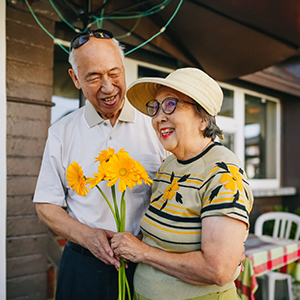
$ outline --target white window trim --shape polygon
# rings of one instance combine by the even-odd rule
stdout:
[[[253,179],[249,180],[251,187],[256,190],[265,189],[278,189],[281,185],[280,181],[281,175],[281,169],[280,165],[281,151],[280,143],[281,139],[281,135],[280,131],[281,125],[281,104],[279,99],[263,94],[253,91],[237,87],[227,84],[219,82],[220,86],[227,89],[234,91],[234,118],[230,118],[219,116],[218,115],[216,119],[219,126],[226,132],[230,133],[234,133],[234,152],[239,158],[243,167],[245,163],[245,150],[244,135],[245,113],[245,94],[257,97],[266,99],[277,103],[277,111],[276,113],[277,123],[276,134],[277,132],[276,141],[277,141],[276,148],[276,171],[277,169],[276,179]]]
[[[0,27],[0,39],[2,47],[0,49],[0,104],[1,108],[0,113],[0,179],[0,267],[0,299],[6,299],[6,209],[7,195],[6,186],[7,182],[6,169],[6,122],[7,118],[6,97],[6,1],[0,1],[0,21],[2,25]]]

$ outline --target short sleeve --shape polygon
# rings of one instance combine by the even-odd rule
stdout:
[[[49,129],[49,133],[45,148],[41,167],[38,179],[33,201],[37,203],[50,203],[55,204],[61,206],[67,206],[65,198],[67,192],[64,184],[65,172],[64,168],[62,164],[61,151],[62,147],[60,142],[58,138]]]
[[[224,215],[244,222],[249,226],[249,216],[253,203],[253,197],[251,189],[248,182],[247,177],[243,169],[236,163],[220,161],[215,164],[210,171],[204,181],[201,190],[202,207],[201,212],[201,218],[209,216],[219,216]]]

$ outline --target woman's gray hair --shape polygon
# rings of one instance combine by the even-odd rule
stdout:
[[[222,131],[218,126],[216,123],[216,121],[215,116],[210,115],[206,110],[195,101],[194,101],[196,105],[195,106],[196,111],[198,112],[203,119],[207,122],[207,126],[203,133],[203,136],[211,138],[213,142],[215,140],[216,136],[222,136]]]
[[[73,50],[75,49],[72,49],[69,54],[69,56],[68,60],[71,66],[74,71],[76,76],[78,76],[78,66],[76,60],[76,51]],[[121,44],[120,43],[119,41],[114,38],[110,39],[112,40],[114,44],[117,48],[119,52],[121,58],[124,63],[124,52],[125,46]]]

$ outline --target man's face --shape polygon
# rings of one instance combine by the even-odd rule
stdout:
[[[126,91],[125,72],[123,61],[117,48],[110,39],[98,39],[91,36],[89,41],[77,49],[75,49],[75,56],[78,67],[78,75],[77,77],[72,69],[68,70],[76,87],[79,89],[81,88],[85,96],[104,119],[110,119],[113,126],[114,125],[124,104]]]

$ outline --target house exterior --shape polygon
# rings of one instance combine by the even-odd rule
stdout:
[[[0,166],[7,166],[0,169],[0,223],[0,298],[12,300],[29,299],[33,300],[52,299],[54,288],[53,284],[64,241],[50,232],[38,218],[32,200],[49,126],[64,114],[79,106],[78,94],[67,74],[68,65],[66,55],[40,27],[24,4],[17,1],[0,1],[1,18],[0,37],[1,45],[7,45],[0,48],[0,82],[1,86],[0,137]],[[285,63],[259,72],[219,83],[223,89],[225,97],[223,108],[216,121],[224,131],[225,138],[222,142],[239,156],[249,176],[255,197],[255,204],[251,218],[252,222],[261,213],[272,210],[276,206],[284,206],[293,212],[298,208],[300,181],[300,145],[297,141],[297,129],[300,125],[300,74],[297,70],[298,62],[297,57]],[[125,60],[127,84],[142,76],[163,75],[183,64],[173,57],[166,58],[156,53],[140,50],[129,55]],[[39,20],[51,34],[59,34],[60,29],[56,25],[57,17],[46,7],[38,13]],[[68,103],[66,108],[60,108],[60,103]]]

